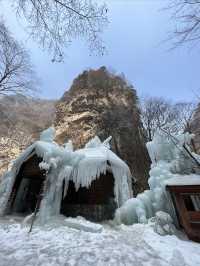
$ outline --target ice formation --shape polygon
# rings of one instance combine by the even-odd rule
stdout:
[[[65,218],[63,222],[63,224],[71,228],[73,228],[82,231],[94,233],[101,233],[103,230],[103,226],[99,224],[93,223],[89,221],[88,221],[82,217],[71,218],[71,217],[69,218]]]
[[[158,233],[158,234],[163,236],[166,235],[172,235],[176,234],[176,227],[174,226],[172,217],[169,214],[162,211],[158,211],[155,215],[155,217],[154,217],[149,220],[149,224],[151,225],[152,223],[154,231],[154,232]]]
[[[147,223],[148,219],[154,216],[159,211],[163,211],[170,214],[176,222],[176,218],[171,200],[165,189],[166,184],[171,180],[175,180],[177,182],[187,182],[192,176],[193,182],[200,182],[200,174],[197,166],[197,162],[200,162],[200,156],[190,151],[190,143],[193,135],[187,133],[176,136],[170,135],[170,136],[163,132],[157,132],[153,140],[147,144],[148,151],[152,162],[150,173],[150,177],[148,181],[150,189],[145,191],[134,198],[128,200],[116,211],[115,218],[115,222],[119,224],[122,223],[129,225],[135,223]],[[195,177],[190,173],[196,173]],[[187,151],[191,152],[191,157]]]
[[[112,172],[114,179],[114,191],[116,204],[119,207],[130,198],[132,197],[131,174],[127,165],[110,150],[109,144],[110,138],[109,138],[102,143],[98,137],[93,138],[90,142],[86,144],[85,148],[73,151],[73,147],[71,142],[60,146],[54,142],[54,128],[50,128],[41,133],[40,141],[37,141],[25,150],[22,154],[14,163],[11,170],[4,175],[2,183],[0,187],[0,215],[4,214],[8,205],[8,201],[11,193],[14,182],[22,164],[32,156],[35,154],[43,160],[39,165],[40,168],[46,171],[46,180],[44,183],[44,189],[43,198],[40,205],[39,218],[43,223],[51,216],[59,214],[62,194],[63,181],[65,181],[65,195],[67,192],[69,181],[73,181],[77,190],[81,187],[85,187],[89,188],[93,180],[97,179],[100,175],[108,171]]]

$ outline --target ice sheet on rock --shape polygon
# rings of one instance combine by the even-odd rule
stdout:
[[[153,140],[147,144],[148,151],[152,161],[150,176],[148,182],[150,189],[140,194],[135,198],[129,200],[118,209],[117,210],[115,216],[115,222],[119,224],[122,223],[126,224],[141,223],[147,223],[148,219],[154,216],[159,211],[163,211],[170,214],[176,223],[176,217],[173,205],[170,197],[165,188],[166,184],[170,184],[170,182],[191,183],[200,183],[200,175],[191,175],[192,172],[197,171],[195,163],[188,155],[183,147],[183,143],[190,150],[189,144],[193,136],[187,133],[182,135],[169,137],[162,132],[157,132]],[[199,161],[199,156],[195,154],[192,155]],[[190,173],[187,175],[184,173]]]

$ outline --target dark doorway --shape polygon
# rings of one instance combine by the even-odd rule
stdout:
[[[8,212],[11,213],[20,213],[26,215],[35,211],[36,205],[40,195],[41,190],[45,177],[45,171],[39,168],[39,163],[43,160],[35,155],[31,156],[26,162],[23,163],[17,176],[15,181],[9,201],[8,206]]]
[[[112,219],[116,208],[116,205],[114,199],[114,179],[111,173],[107,172],[106,175],[102,175],[97,179],[92,182],[89,189],[82,187],[76,192],[74,184],[71,180],[69,183],[67,194],[62,201],[61,206],[61,213],[66,216],[73,217],[82,216],[89,220],[94,221],[101,221],[105,220]]]

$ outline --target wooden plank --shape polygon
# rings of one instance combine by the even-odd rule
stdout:
[[[179,213],[180,221],[185,231],[189,238],[190,239],[194,241],[200,241],[199,226],[191,222],[191,215],[192,217],[193,218],[198,218],[196,214],[194,216],[193,212],[191,212],[187,211],[184,201],[184,200],[180,193],[176,193],[175,196],[176,206]]]
[[[166,189],[172,192],[177,193],[191,193],[189,194],[193,193],[192,194],[196,193],[200,193],[200,186],[198,185],[194,185],[188,186],[188,185],[186,186],[166,186]]]
[[[197,222],[199,222],[200,224],[200,211],[189,211],[188,213],[190,221]]]

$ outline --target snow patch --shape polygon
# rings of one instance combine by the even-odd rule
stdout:
[[[71,228],[77,229],[82,231],[94,233],[98,233],[102,232],[103,228],[103,226],[102,225],[90,222],[81,217],[76,217],[78,218],[66,218],[64,221],[65,225]]]
[[[171,186],[176,186],[193,185],[200,185],[200,175],[194,175],[190,174],[192,175],[183,175],[174,177],[169,180],[166,181],[166,185]]]
[[[183,235],[183,240],[173,235],[161,236],[155,233],[150,225],[139,224],[135,224],[131,226],[126,226],[122,225],[117,227],[112,227],[104,224],[102,232],[94,233],[77,230],[57,223],[53,226],[49,227],[44,227],[34,226],[32,231],[29,235],[26,228],[21,228],[20,223],[16,221],[12,221],[8,218],[7,220],[0,220],[0,266],[19,266],[26,265],[31,266],[40,265],[45,266],[49,265],[56,266],[62,266],[66,265],[73,266],[107,265],[112,266],[130,266],[134,265],[143,266],[147,266],[151,265],[158,266],[195,266],[199,265],[200,257],[200,249],[199,244],[189,241]]]
[[[176,229],[173,223],[173,220],[170,215],[162,211],[160,211],[156,213],[155,217],[154,217],[150,219],[150,223],[153,223],[153,227],[155,232],[162,236],[167,235],[175,235],[177,230]]]

